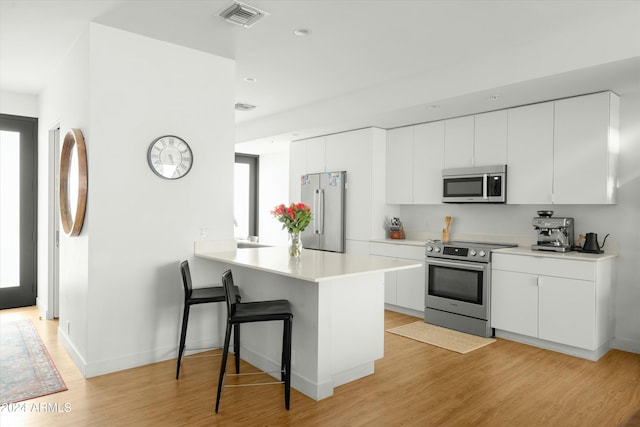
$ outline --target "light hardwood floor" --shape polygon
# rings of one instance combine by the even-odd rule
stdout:
[[[462,355],[385,332],[385,357],[376,362],[375,374],[337,388],[333,397],[317,402],[292,389],[291,411],[284,410],[282,386],[245,387],[225,389],[218,415],[213,410],[220,357],[188,357],[183,364],[180,380],[175,380],[175,359],[85,380],[57,339],[57,322],[41,320],[35,308],[0,310],[0,321],[27,318],[32,319],[67,385],[68,391],[26,401],[27,412],[0,412],[0,423],[3,427],[30,426],[263,426],[271,425],[332,426],[618,426],[640,407],[640,355],[612,350],[597,363],[500,339],[495,343],[467,354]],[[414,317],[386,311],[385,328],[390,328],[415,321]],[[33,411],[41,405],[70,410],[66,412]],[[253,368],[243,363],[243,371]]]

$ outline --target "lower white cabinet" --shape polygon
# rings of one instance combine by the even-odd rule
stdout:
[[[505,330],[529,336],[538,337],[538,293],[537,276],[532,274],[492,269],[491,327],[498,329]]]
[[[424,312],[425,290],[425,250],[423,246],[391,243],[372,242],[370,245],[370,255],[402,260],[420,261],[423,267],[392,272],[385,273],[385,303],[400,307],[422,312]]]
[[[539,308],[538,337],[547,340],[590,350],[595,350],[598,345],[596,338],[597,333],[595,320],[596,294],[596,282],[565,278],[542,276],[539,279]]]
[[[496,253],[493,257],[492,270],[492,283],[491,318],[492,328],[594,352],[596,360],[600,351],[606,352],[613,336],[613,319],[611,292],[612,282],[613,258],[584,260],[566,259],[552,255],[547,256],[531,256]]]

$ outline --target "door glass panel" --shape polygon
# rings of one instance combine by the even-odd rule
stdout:
[[[250,224],[250,165],[245,163],[235,163],[234,200],[235,230],[235,237],[237,238],[246,239],[250,234],[249,228]]]
[[[429,268],[429,294],[431,295],[477,304],[482,304],[482,285],[483,273],[478,271],[460,269],[449,267],[443,267],[430,265]]]
[[[20,136],[19,132],[0,131],[0,288],[18,287],[20,283],[20,162]]]

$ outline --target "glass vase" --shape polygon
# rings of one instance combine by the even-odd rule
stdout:
[[[302,251],[302,244],[301,237],[299,232],[289,232],[289,254],[291,257],[300,258]]]

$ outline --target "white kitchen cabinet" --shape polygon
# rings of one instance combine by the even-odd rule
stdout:
[[[295,141],[290,144],[289,151],[289,195],[290,201],[299,201],[301,194],[301,176],[306,173],[306,149],[307,147],[305,139],[301,141]]]
[[[552,204],[552,199],[554,158],[553,160],[554,140],[554,105],[553,101],[508,109],[507,170],[507,204]]]
[[[301,176],[312,173],[325,172],[325,136],[296,141],[290,143],[289,154],[289,189],[290,201],[295,202],[300,200],[300,194]]]
[[[555,101],[555,121],[554,134],[553,203],[564,204],[615,204],[616,172],[617,167],[619,100],[618,96],[610,92],[603,92],[594,94],[564,99]]]
[[[408,204],[412,203],[413,195],[413,149],[414,129],[413,125],[408,127],[397,128],[387,131],[386,160],[385,176],[386,184],[386,202],[389,204]]]
[[[441,172],[444,166],[444,134],[445,128],[444,121],[440,121],[389,130],[387,134],[386,183],[386,203],[391,204],[441,204],[442,193],[441,184]]]
[[[445,138],[444,140],[445,128],[444,121],[437,121],[414,126],[413,141],[413,153],[412,157],[413,161],[412,176],[413,187],[412,204],[440,204],[442,199],[442,170],[444,167],[444,150]]]
[[[607,351],[613,338],[612,285],[613,257],[597,259],[585,257],[581,259],[568,259],[560,255],[530,255],[495,253],[492,257],[492,327],[502,331],[537,339],[543,348],[547,343],[560,345],[552,349],[596,360]]]
[[[497,165],[507,163],[507,110],[501,110],[445,120],[445,149],[444,162],[445,168]]]
[[[492,269],[491,290],[491,327],[534,337],[538,337],[538,289],[537,276],[525,273]]]
[[[424,247],[420,245],[416,245],[397,243],[392,243],[372,242],[370,245],[370,255],[402,260],[420,261],[423,267],[387,273],[385,276],[385,303],[395,306],[421,312],[424,312],[425,290],[425,258]]]
[[[468,167],[473,166],[474,146],[474,116],[464,116],[445,120],[445,147],[444,168]]]
[[[507,110],[499,110],[475,115],[473,165],[476,166],[501,165],[507,164],[507,135],[508,133]]]
[[[563,277],[539,276],[539,308],[538,337],[546,340],[591,350],[596,349],[595,336],[595,304],[595,282],[591,281],[577,280]]]
[[[305,160],[306,168],[306,174],[326,172],[334,171],[326,169],[325,165],[326,145],[326,137],[322,136],[320,137],[312,138],[304,141],[306,145],[306,156]]]
[[[365,206],[370,206],[372,189],[371,163],[372,151],[372,128],[335,134],[326,136],[326,152],[325,167],[326,171],[347,171],[347,190],[345,194],[346,201],[345,218],[345,239],[350,240],[366,240],[370,239],[371,216],[358,207]]]
[[[424,312],[425,306],[425,262],[421,259],[422,267],[418,268],[397,271],[397,276],[396,305],[418,311]],[[407,260],[407,258],[396,258],[400,260]],[[416,258],[410,259],[416,261]]]

